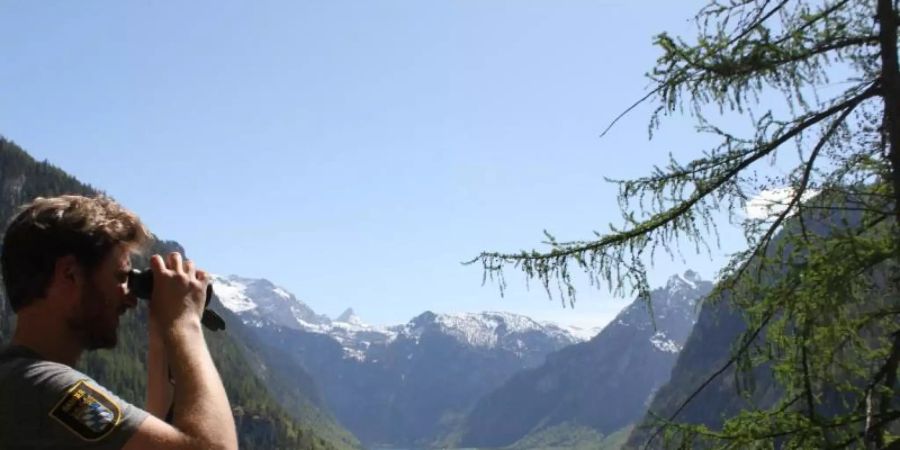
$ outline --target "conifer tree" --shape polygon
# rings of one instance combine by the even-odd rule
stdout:
[[[727,301],[739,310],[748,325],[725,368],[737,368],[741,387],[749,393],[754,369],[766,369],[777,381],[777,400],[728,418],[720,429],[678,422],[678,411],[661,419],[647,446],[737,448],[900,448],[900,389],[896,378],[900,356],[900,143],[900,72],[897,52],[898,4],[890,0],[713,0],[695,15],[696,36],[690,39],[659,33],[653,42],[662,52],[649,74],[652,89],[639,101],[657,104],[650,120],[650,135],[666,118],[686,113],[695,119],[698,131],[715,136],[717,145],[697,151],[693,161],[670,161],[645,177],[617,181],[624,224],[582,241],[560,242],[547,232],[548,248],[514,253],[485,252],[470,262],[482,264],[485,275],[505,288],[504,269],[519,270],[540,282],[550,295],[575,303],[574,273],[583,272],[590,281],[620,294],[632,290],[647,297],[646,263],[659,253],[678,254],[684,247],[701,252],[717,242],[716,211],[722,211],[743,228],[749,247],[735,255],[718,276],[722,280],[708,302]],[[763,191],[785,194],[783,200],[767,218],[748,218],[740,214],[752,197]],[[716,122],[723,114],[749,121],[752,132],[746,135],[726,129]]]

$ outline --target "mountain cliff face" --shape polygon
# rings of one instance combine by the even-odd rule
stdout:
[[[655,395],[642,424],[634,429],[623,448],[633,449],[654,448],[666,448],[661,437],[656,436],[651,445],[647,446],[656,422],[651,415],[668,419],[676,411],[682,408],[674,420],[679,423],[702,424],[713,430],[720,429],[727,418],[733,417],[743,410],[759,410],[774,407],[784,394],[769,363],[758,365],[750,372],[752,383],[743,382],[739,393],[735,365],[730,363],[739,339],[747,329],[747,322],[741,312],[734,305],[729,291],[723,291],[720,297],[703,302],[698,320],[673,369],[670,379]],[[761,273],[760,282],[762,286],[770,286],[783,279],[794,252],[789,238],[804,232],[820,236],[847,232],[860,226],[862,216],[851,207],[842,210],[814,209],[804,214],[803,224],[791,218],[775,237],[765,257],[771,261]],[[818,413],[826,417],[839,412],[845,413],[849,405],[854,405],[862,399],[838,395],[833,391],[823,391],[821,395]],[[888,289],[874,289],[868,293],[870,302],[891,301],[896,305],[897,297],[891,298]],[[891,269],[876,265],[871,272],[863,275],[874,279],[882,277]],[[752,344],[766,346],[763,342],[767,329],[763,328]],[[858,383],[851,376],[843,380],[848,384]],[[846,206],[855,202],[844,198],[839,201]],[[822,311],[830,315],[834,311]],[[684,404],[693,395],[693,399]]]
[[[664,417],[677,409],[682,401],[710,374],[725,364],[730,357],[733,344],[746,329],[746,322],[725,300],[703,305],[696,325],[673,369],[669,382],[661,387],[647,409]],[[728,370],[695,398],[680,415],[679,419],[691,423],[701,423],[713,426],[720,426],[723,419],[753,405],[767,405],[777,395],[770,376],[759,370],[757,378],[760,382],[755,401],[739,396],[735,387],[733,370]],[[643,448],[644,443],[649,437],[648,431],[637,426],[629,438],[626,448]],[[645,425],[651,425],[652,418],[645,418]]]
[[[313,449],[352,448],[358,445],[326,415],[314,408],[315,403],[303,392],[294,392],[291,416],[277,403],[268,390],[268,381],[260,376],[259,365],[252,363],[245,344],[235,337],[241,334],[242,322],[224,312],[228,325],[226,333],[207,333],[208,345],[221,375],[233,407],[241,449],[299,448]],[[97,195],[98,191],[80,182],[59,169],[45,162],[36,162],[26,152],[10,141],[0,138],[0,234],[22,204],[38,196],[52,196],[64,194]],[[125,399],[137,405],[143,405],[146,376],[145,357],[147,308],[142,304],[134,311],[124,316],[119,329],[119,344],[116,349],[86,353],[78,367]],[[4,293],[0,292],[0,346],[8,344],[15,317],[8,307]],[[185,251],[176,242],[156,241],[151,252]]]
[[[458,444],[467,447],[505,447],[547,429],[565,424],[593,429],[603,435],[608,435],[639,420],[643,415],[654,392],[668,379],[671,369],[695,322],[698,301],[711,291],[712,284],[699,278],[694,272],[671,277],[666,286],[651,292],[652,319],[645,300],[637,299],[590,341],[570,346],[548,356],[546,362],[538,367],[518,373],[496,390],[483,397],[466,418],[458,438]]]
[[[254,330],[260,340],[298,366],[310,372],[320,387],[325,402],[340,422],[366,444],[415,445],[428,444],[454,427],[478,398],[498,386],[515,372],[542,363],[547,354],[583,340],[571,330],[510,313],[494,312],[463,314],[440,314],[426,312],[401,325],[386,327],[367,326],[350,309],[333,320],[315,313],[291,294],[267,281],[217,276],[214,282],[224,304]]]

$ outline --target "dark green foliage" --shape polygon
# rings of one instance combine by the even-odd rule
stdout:
[[[340,429],[325,417],[315,423],[300,423],[276,402],[261,379],[254,374],[241,346],[229,333],[207,333],[208,346],[223,380],[234,412],[241,449],[322,449],[353,448],[350,444],[324,439],[313,426],[319,426]],[[124,317],[120,325],[118,346],[113,349],[86,353],[77,367],[124,399],[137,405],[143,405],[146,385],[147,308],[142,304]],[[45,162],[39,164],[12,142],[0,138],[0,220],[4,228],[22,204],[38,196],[52,196],[66,194],[97,195],[96,190],[79,182],[59,169]],[[11,335],[14,319],[4,295],[0,294],[0,345],[7,343]],[[155,241],[151,253],[165,253],[171,251],[184,251],[177,243],[168,241]],[[146,260],[134,262],[136,266],[146,266]],[[242,326],[236,320],[230,326]]]
[[[712,135],[719,143],[687,163],[671,162],[640,179],[617,181],[625,225],[587,241],[557,242],[551,235],[549,252],[484,253],[478,257],[487,275],[498,278],[503,289],[503,267],[514,266],[548,287],[556,279],[563,297],[574,300],[570,266],[585,272],[591,281],[621,291],[629,287],[647,296],[645,266],[658,250],[675,256],[686,246],[700,252],[717,239],[713,211],[722,211],[743,228],[749,245],[720,272],[720,284],[705,306],[736,327],[727,342],[709,341],[706,345],[728,347],[700,379],[681,379],[696,388],[671,405],[645,443],[649,446],[739,448],[894,448],[900,422],[898,367],[900,360],[900,134],[900,68],[897,55],[898,11],[892,0],[713,0],[696,15],[697,35],[693,41],[661,34],[654,40],[662,53],[649,76],[655,88],[642,99],[659,102],[650,124],[651,131],[668,115],[688,114],[696,119],[698,131]],[[780,190],[783,197],[767,217],[746,217],[740,214],[750,198],[764,190]],[[680,414],[709,406],[694,403],[726,392],[740,398],[723,409],[708,408],[701,423],[682,423]],[[714,123],[721,115],[748,119],[751,132],[741,136]],[[697,357],[686,350],[683,359]]]
[[[605,450],[610,448],[601,444],[604,439],[603,435],[589,427],[585,427],[566,423],[562,423],[529,435],[507,448],[514,450],[535,450],[539,449],[548,450]]]
[[[509,450],[619,450],[624,444],[633,426],[627,426],[606,436],[589,427],[580,426],[567,422],[543,429],[530,434],[513,444],[502,448]],[[479,447],[479,450],[489,450],[484,447]]]

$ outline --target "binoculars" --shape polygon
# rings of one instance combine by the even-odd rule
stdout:
[[[129,273],[128,284],[129,291],[139,298],[146,300],[150,300],[152,295],[153,285],[153,272],[149,269],[142,271],[133,268]],[[210,302],[213,294],[213,288],[210,283],[207,287],[205,304],[201,322],[204,326],[212,331],[225,330],[225,322],[218,314],[208,308]]]

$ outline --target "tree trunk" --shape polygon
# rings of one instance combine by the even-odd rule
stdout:
[[[888,156],[891,166],[891,180],[893,188],[894,230],[900,225],[900,67],[898,67],[897,42],[897,33],[898,19],[891,0],[877,0],[877,19],[879,23],[879,38],[882,67],[881,80],[882,95],[884,102],[883,132],[887,136]],[[889,392],[879,397],[877,410],[882,415],[888,411],[891,405],[897,377],[897,369],[900,341],[900,334],[893,335],[893,345],[886,365],[885,386]],[[867,420],[867,428],[865,433],[866,445],[870,448],[884,448],[884,430],[887,426],[873,426],[879,421]],[[893,261],[900,266],[900,249]],[[900,284],[900,278],[894,278],[894,284]],[[896,291],[900,293],[900,286],[895,286]]]

